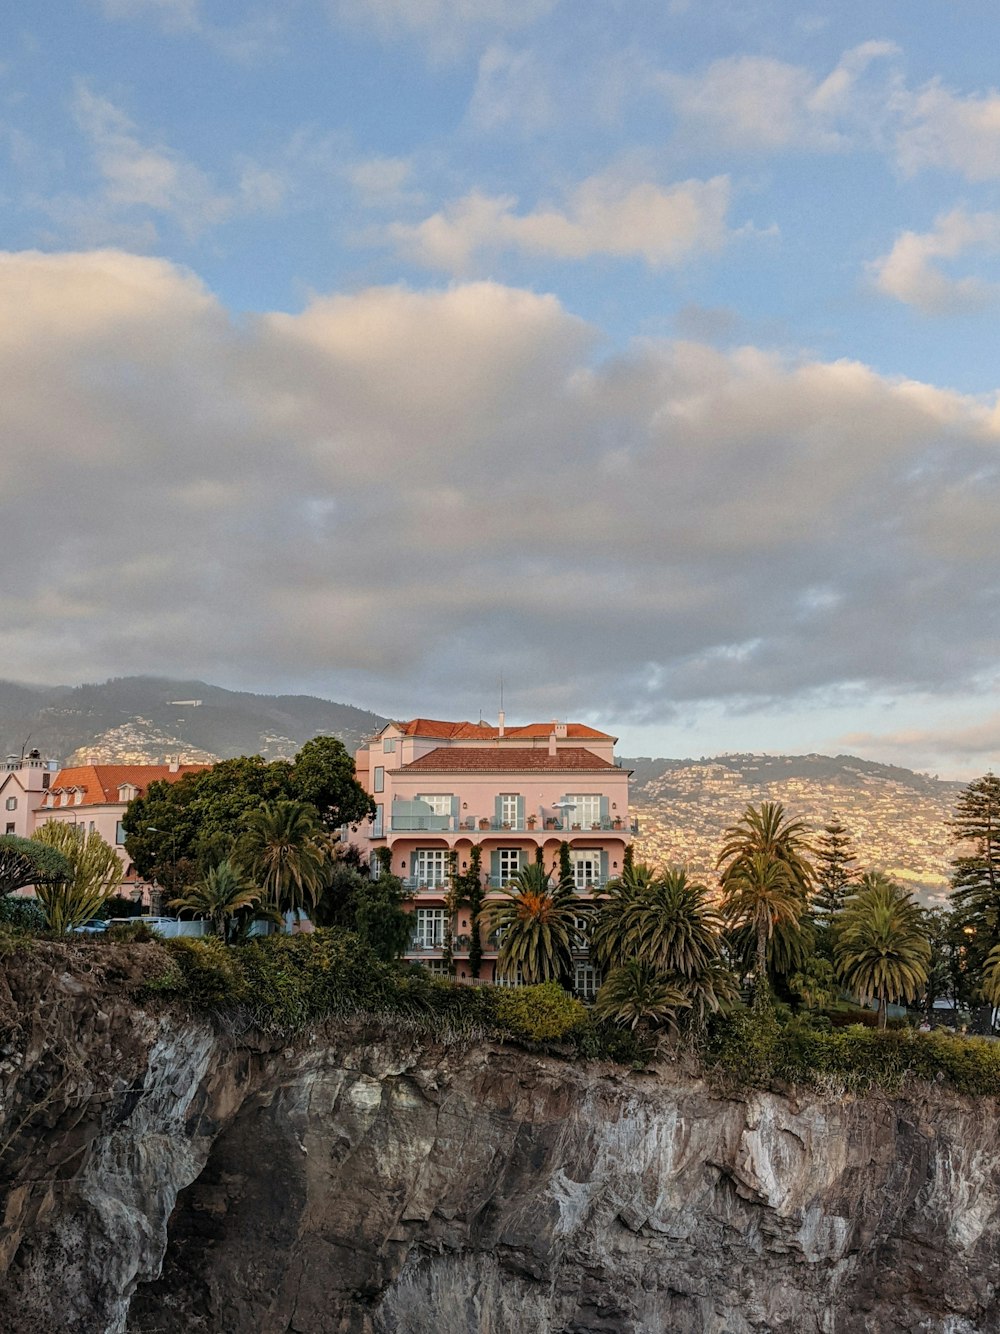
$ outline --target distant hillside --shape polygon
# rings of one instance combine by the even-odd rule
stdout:
[[[634,771],[632,801],[641,822],[637,856],[655,863],[685,863],[700,876],[711,878],[724,829],[738,818],[745,806],[767,800],[782,802],[791,817],[801,818],[818,831],[835,816],[850,830],[862,866],[886,869],[917,891],[925,902],[936,902],[945,892],[953,849],[947,825],[963,785],[846,755],[780,756],[741,754],[695,760],[623,759],[622,764]]]
[[[309,696],[270,696],[231,691],[199,681],[181,681],[149,677],[116,678],[102,684],[37,689],[0,680],[0,746],[3,754],[19,754],[27,739],[46,756],[61,761],[152,762],[180,754],[190,761],[216,759],[257,752],[268,758],[292,757],[305,741],[322,732],[339,737],[351,752],[386,720],[371,712]]]

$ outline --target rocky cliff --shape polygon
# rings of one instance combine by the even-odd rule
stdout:
[[[1000,1156],[995,1103],[922,1088],[895,1099],[763,1093],[728,1097],[674,1067],[647,1074],[560,1062],[511,1049],[438,1046],[384,1031],[328,1031],[288,1044],[135,1007],[128,994],[156,946],[74,951],[43,947],[5,959],[0,991],[0,1146],[3,1150],[0,1328],[10,1334],[470,1334],[612,1334],[895,1331],[961,1334],[1000,1329]]]

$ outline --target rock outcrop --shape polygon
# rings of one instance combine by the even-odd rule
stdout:
[[[923,1087],[898,1098],[764,1093],[727,1097],[676,1067],[643,1074],[541,1058],[511,1048],[442,1046],[380,1029],[318,1032],[289,1046],[254,1033],[232,1034],[172,1012],[137,1012],[112,972],[143,970],[143,947],[134,946],[124,964],[101,952],[8,958],[0,1073],[3,1148],[0,1328],[12,1334],[419,1334],[815,1334],[969,1334],[1000,1329],[1000,1154],[996,1103]]]

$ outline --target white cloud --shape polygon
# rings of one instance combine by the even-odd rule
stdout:
[[[869,41],[844,53],[836,67],[823,77],[804,67],[766,57],[740,55],[719,59],[698,75],[663,74],[659,80],[685,126],[696,132],[701,143],[707,135],[731,147],[772,151],[794,148],[834,151],[847,147],[862,128],[868,119],[868,98],[859,87],[862,79],[872,62],[896,53],[897,48],[889,42]]]
[[[77,85],[73,105],[75,120],[88,145],[99,184],[89,194],[40,196],[33,201],[65,232],[89,245],[116,243],[144,250],[156,242],[158,222],[169,218],[190,240],[237,215],[275,211],[283,201],[286,186],[280,173],[245,158],[238,164],[237,179],[231,190],[221,190],[203,170],[168,145],[145,140],[135,123],[111,101],[97,94],[81,81]]]
[[[533,131],[543,128],[550,123],[555,110],[546,73],[536,53],[529,49],[515,50],[505,43],[499,42],[490,45],[480,58],[476,84],[469,106],[469,121],[478,130],[493,131],[513,125]]]
[[[937,770],[971,779],[989,769],[996,771],[1000,763],[1000,712],[987,712],[973,721],[963,721],[932,727],[911,727],[885,732],[854,732],[840,738],[837,744],[847,747],[851,752],[875,757],[909,767]]]
[[[568,260],[600,255],[642,259],[653,268],[676,265],[696,254],[720,250],[729,238],[726,222],[730,193],[728,177],[717,177],[707,181],[689,180],[664,187],[651,182],[631,184],[610,173],[588,178],[572,192],[564,207],[544,207],[518,214],[516,198],[471,193],[418,224],[392,224],[387,233],[404,255],[420,264],[458,274],[470,271],[478,255],[510,250]]]
[[[354,163],[347,168],[347,177],[360,203],[369,208],[392,209],[420,201],[421,196],[411,188],[413,168],[409,160],[397,157],[376,157]]]
[[[908,175],[929,168],[939,168],[956,172],[974,182],[1000,179],[1000,92],[993,90],[981,95],[959,96],[935,80],[916,93],[902,92],[896,100],[897,109],[904,122],[896,141],[897,162]]]
[[[938,218],[929,233],[904,232],[897,238],[890,252],[873,263],[869,268],[878,291],[930,314],[936,314],[993,303],[1000,297],[1000,285],[971,276],[951,277],[937,266],[935,261],[954,260],[970,249],[994,253],[1000,250],[1000,213],[969,213],[960,207]]]
[[[641,343],[604,362],[595,360],[600,335],[548,297],[481,282],[429,293],[386,287],[315,299],[303,312],[235,322],[196,278],[160,261],[104,252],[66,255],[10,254],[0,257],[0,304],[19,313],[0,335],[0,510],[7,552],[0,606],[0,651],[9,677],[64,680],[135,671],[308,686],[375,706],[405,695],[429,711],[464,712],[498,674],[521,684],[510,708],[548,716],[599,707],[624,721],[657,718],[696,699],[796,698],[852,681],[873,689],[959,691],[995,665],[996,592],[1000,582],[1000,410],[924,383],[888,379],[855,362],[792,362],[752,346],[723,354],[696,343]]]

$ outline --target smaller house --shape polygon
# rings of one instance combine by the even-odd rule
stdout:
[[[124,879],[121,892],[149,904],[152,900],[153,886],[139,875],[127,855],[122,821],[129,802],[145,793],[150,783],[157,781],[175,782],[188,774],[204,770],[209,765],[172,763],[156,765],[81,765],[61,769],[51,780],[44,801],[35,814],[34,829],[49,820],[70,822],[87,833],[97,831],[109,845],[115,848],[124,866]]]

